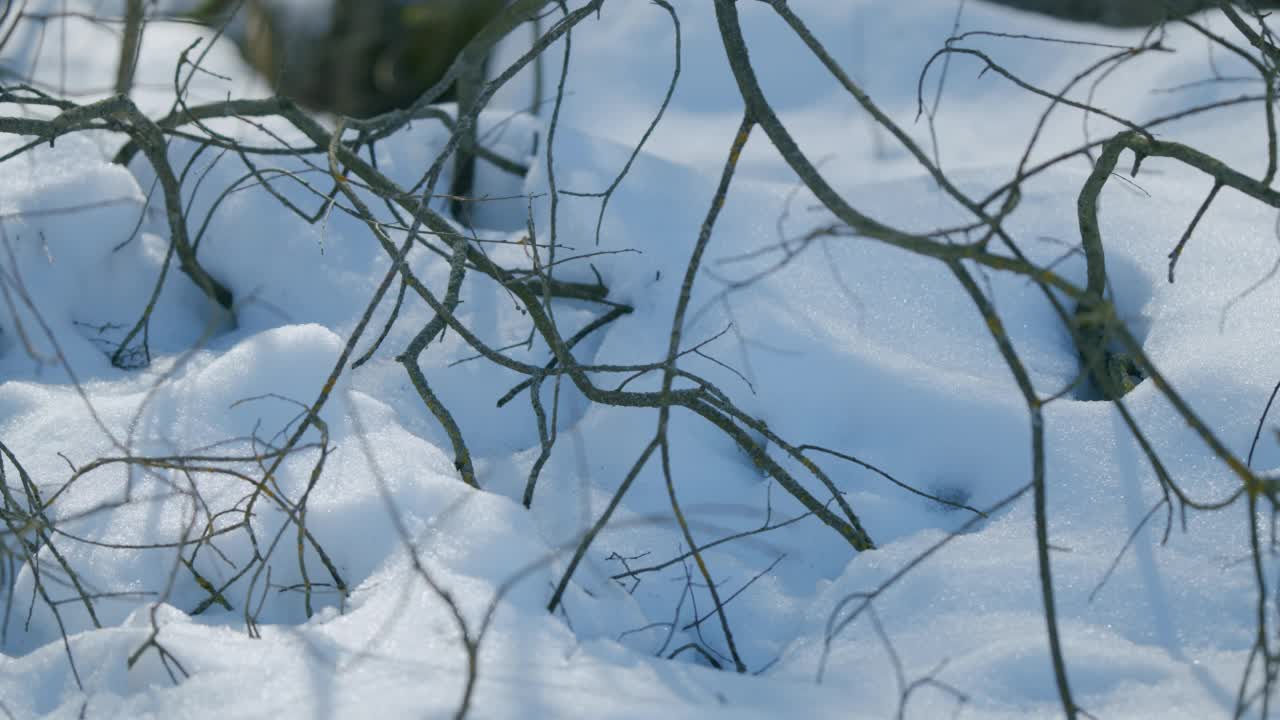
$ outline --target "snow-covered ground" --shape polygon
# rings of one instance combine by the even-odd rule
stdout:
[[[1030,492],[985,518],[914,495],[857,465],[816,454],[880,548],[858,552],[805,511],[716,428],[679,409],[671,417],[673,481],[700,544],[769,525],[781,526],[704,551],[748,674],[732,673],[724,636],[692,559],[616,580],[686,553],[658,462],[648,463],[575,574],[560,611],[545,611],[576,542],[598,517],[654,433],[657,410],[591,405],[567,382],[558,388],[558,440],[528,511],[520,503],[540,443],[527,392],[502,409],[494,405],[523,376],[484,361],[452,330],[422,355],[421,367],[469,441],[482,491],[459,482],[448,437],[417,395],[397,357],[433,314],[411,295],[373,359],[341,375],[322,413],[331,448],[317,480],[315,448],[285,460],[253,513],[254,544],[238,522],[261,466],[239,462],[239,476],[109,464],[66,481],[98,457],[253,454],[282,441],[320,392],[390,262],[364,224],[331,207],[313,224],[285,211],[234,156],[179,138],[170,143],[203,265],[237,297],[234,323],[219,316],[185,275],[170,271],[149,329],[150,367],[113,368],[108,355],[146,305],[168,250],[167,225],[146,159],[112,165],[121,136],[96,133],[65,137],[0,163],[0,265],[7,290],[0,320],[0,437],[50,504],[54,546],[93,599],[94,620],[47,548],[38,589],[32,567],[3,558],[0,717],[258,718],[445,717],[456,711],[469,672],[455,617],[422,575],[448,594],[473,632],[495,610],[479,651],[473,717],[894,717],[911,683],[905,718],[1053,718],[1062,712],[1049,658]],[[777,261],[776,244],[830,221],[759,132],[749,142],[695,287],[685,344],[712,341],[682,361],[787,440],[848,453],[919,489],[984,510],[1031,481],[1029,413],[979,313],[943,264],[849,236],[823,239],[747,288],[732,284]],[[1258,604],[1245,505],[1175,519],[1166,543],[1162,510],[1125,546],[1162,494],[1154,472],[1112,404],[1065,398],[1046,406],[1049,527],[1064,656],[1077,703],[1098,718],[1204,718],[1230,716],[1257,628]],[[1163,374],[1235,454],[1245,456],[1280,367],[1280,283],[1256,285],[1278,258],[1274,210],[1226,190],[1198,228],[1170,285],[1166,258],[1212,183],[1206,176],[1151,159],[1135,181],[1107,184],[1102,218],[1115,303]],[[596,246],[599,198],[562,195],[555,226],[564,254],[611,252],[561,266],[561,278],[607,284],[611,300],[635,307],[577,347],[584,362],[631,364],[664,358],[680,283],[742,111],[709,1],[679,0],[683,71],[670,108],[607,207]],[[897,227],[927,231],[963,217],[892,138],[873,126],[763,3],[739,3],[763,87],[803,147],[856,208]],[[674,65],[672,18],[652,2],[612,0],[576,30],[554,151],[556,187],[588,193],[608,188],[659,107]],[[886,111],[930,149],[926,120],[915,121],[917,74],[956,23],[956,0],[792,0],[791,5]],[[964,57],[952,58],[937,115],[939,158],[955,182],[981,196],[1010,177],[1046,103]],[[483,170],[481,192],[516,198],[481,204],[475,218],[492,258],[513,267],[529,264],[521,236],[551,227],[545,120],[513,113],[530,99],[524,75],[483,119],[492,147],[534,166],[525,180]],[[1245,74],[1247,66],[1185,27],[1169,27],[1168,48],[1124,66],[1096,90],[1095,102],[1137,121],[1259,88],[1193,80]],[[85,101],[111,87],[119,44],[113,27],[74,17],[19,27],[0,55],[4,67]],[[1076,350],[1044,296],[1023,278],[991,273],[983,282],[1042,395],[1051,395],[1076,376]],[[1228,498],[1239,484],[1148,381],[1125,400],[1170,474],[1198,501]],[[1032,260],[1048,264],[1078,240],[1075,199],[1090,167],[1078,157],[1029,182],[1009,227]],[[1252,103],[1166,126],[1161,136],[1190,143],[1260,177],[1266,166],[1262,106]],[[468,278],[457,315],[477,336],[530,364],[550,357],[511,298],[486,279]],[[968,40],[1035,85],[1057,89],[1110,49],[987,36]],[[205,29],[157,22],[145,34],[136,99],[156,117],[169,109],[176,58]],[[1102,31],[967,2],[958,28],[1134,44],[1143,34]],[[189,90],[193,103],[265,93],[230,44],[216,43]],[[378,167],[410,186],[447,137],[427,121],[378,145]],[[305,524],[351,590],[343,598],[312,549],[306,550],[310,595],[301,592],[298,533],[272,497],[300,498],[311,483]],[[1113,123],[1058,110],[1032,156],[1040,159],[1116,130]],[[277,188],[311,213],[326,206],[327,176],[295,158],[262,157],[259,165],[297,173]],[[599,305],[557,300],[556,319],[568,333],[600,315]],[[443,292],[448,264],[424,251],[409,257],[422,281]],[[43,0],[26,8],[117,15],[123,3]],[[1252,460],[1255,470],[1280,467],[1280,444],[1265,431]],[[221,588],[276,540],[268,563],[238,577],[212,606],[200,578]],[[392,311],[394,287],[356,348],[363,353]],[[269,132],[222,120],[213,126],[265,145]],[[891,584],[903,568],[959,528],[964,532]],[[1054,268],[1082,284],[1085,264],[1074,254]],[[562,45],[546,54],[547,88],[555,88]],[[3,482],[22,495],[16,467],[6,458]],[[869,611],[843,624],[862,596],[875,591]],[[266,123],[276,137],[298,138],[282,121]],[[193,552],[206,524],[222,533]],[[0,153],[31,139],[0,135]],[[655,373],[627,387],[658,389]]]

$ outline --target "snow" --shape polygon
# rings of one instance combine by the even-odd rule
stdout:
[[[148,300],[169,249],[162,203],[144,158],[125,168],[110,163],[121,139],[102,132],[64,137],[5,162],[0,175],[1,268],[12,289],[0,316],[0,437],[49,499],[63,557],[94,594],[97,628],[47,551],[39,556],[59,617],[37,598],[33,568],[6,562],[0,710],[12,717],[220,718],[450,717],[467,680],[467,658],[450,601],[473,634],[483,626],[473,717],[895,717],[903,684],[932,677],[912,692],[905,717],[1024,718],[1062,714],[1048,653],[1029,491],[983,519],[900,490],[882,477],[829,455],[813,456],[846,495],[880,548],[860,554],[814,517],[705,551],[748,675],[714,669],[693,651],[666,659],[694,640],[728,656],[713,617],[690,629],[713,605],[691,561],[615,581],[626,569],[661,564],[686,552],[659,466],[650,461],[594,543],[555,615],[545,611],[577,541],[596,520],[654,433],[656,410],[589,404],[569,383],[543,385],[544,404],[557,390],[559,438],[528,511],[521,504],[539,433],[525,392],[502,409],[494,403],[523,378],[484,361],[452,330],[421,355],[421,366],[474,454],[481,491],[460,483],[450,441],[395,359],[432,315],[411,293],[381,348],[358,370],[343,370],[320,414],[331,450],[314,480],[319,448],[285,458],[267,485],[251,459],[227,465],[236,475],[111,465],[72,477],[101,456],[250,455],[284,441],[327,382],[389,262],[365,225],[326,205],[327,176],[290,158],[269,159],[289,175],[276,186],[308,212],[323,211],[315,224],[283,210],[234,157],[176,138],[169,147],[174,168],[190,165],[184,195],[203,265],[238,298],[233,320],[209,308],[198,288],[171,267],[148,331],[152,363],[123,371],[108,358]],[[922,490],[974,507],[990,508],[1030,481],[1030,417],[984,323],[944,265],[845,236],[823,239],[747,288],[728,285],[774,266],[780,227],[789,238],[829,222],[758,130],[750,141],[695,289],[685,345],[710,340],[685,366],[792,442],[824,446],[872,464]],[[1049,519],[1064,656],[1078,703],[1097,717],[1219,718],[1230,713],[1256,631],[1257,595],[1242,504],[1219,513],[1191,513],[1163,542],[1164,511],[1128,539],[1162,495],[1151,466],[1112,405],[1066,398],[1046,406]],[[1148,160],[1133,185],[1113,178],[1102,193],[1102,228],[1119,313],[1178,392],[1228,447],[1243,458],[1276,377],[1279,284],[1255,286],[1275,261],[1274,211],[1235,193],[1223,192],[1166,282],[1167,256],[1209,188],[1207,179],[1168,161]],[[562,196],[555,239],[572,255],[613,251],[561,266],[559,278],[593,283],[595,267],[612,299],[635,308],[578,346],[584,362],[628,364],[658,360],[664,354],[684,269],[742,110],[708,2],[678,2],[683,74],[669,110],[620,186],[599,225],[599,198]],[[855,205],[878,219],[917,231],[952,224],[963,216],[903,150],[869,124],[763,3],[739,3],[762,83],[802,146]],[[615,1],[574,33],[567,95],[554,146],[557,188],[598,193],[614,180],[657,110],[674,66],[672,19],[652,3]],[[956,20],[954,0],[794,0],[795,8],[883,107],[928,149],[924,119],[914,123],[916,76]],[[672,464],[682,504],[701,543],[780,522],[805,512],[718,429],[679,408],[672,413]],[[953,180],[981,195],[1008,179],[1046,102],[954,57],[937,119],[941,161]],[[539,118],[515,114],[530,101],[527,77],[501,94],[481,123],[498,152],[533,163],[524,181],[483,169],[479,187],[499,200],[478,207],[478,234],[493,259],[510,266],[528,265],[519,243],[530,222],[545,242],[551,228],[544,107]],[[1116,112],[1142,119],[1240,93],[1231,85],[1198,85],[1184,93],[1152,91],[1208,76],[1204,41],[1185,27],[1169,27],[1176,53],[1145,57],[1111,76],[1096,101]],[[104,27],[71,17],[64,34],[22,27],[0,56],[0,65],[39,69],[39,81],[99,95],[111,84],[117,37]],[[1040,392],[1046,396],[1072,382],[1076,352],[1048,302],[1024,279],[998,273],[982,279]],[[1220,501],[1239,484],[1148,381],[1125,398],[1168,470],[1197,501]],[[1031,181],[1009,225],[1025,252],[1048,264],[1077,240],[1075,200],[1089,167],[1077,158]],[[1250,104],[1168,126],[1163,137],[1188,142],[1260,176],[1265,164],[1261,109]],[[1107,50],[996,37],[972,40],[1030,82],[1056,89]],[[136,96],[144,111],[169,110],[177,54],[208,31],[173,23],[147,27]],[[456,315],[473,333],[496,348],[525,342],[526,316],[490,280],[472,277]],[[960,28],[1133,43],[1142,35],[1077,26],[967,2]],[[378,147],[379,168],[411,186],[447,138],[437,125],[421,122]],[[190,88],[194,101],[266,92],[227,43],[217,42]],[[315,587],[306,597],[296,527],[275,499],[308,497],[306,525],[350,590],[345,596],[307,543],[304,567]],[[1079,112],[1059,108],[1032,160],[1075,146],[1083,139]],[[197,610],[211,597],[179,557],[206,524],[223,531],[191,564],[227,603]],[[567,334],[591,321],[599,308],[577,301],[556,301],[556,319]],[[444,288],[449,268],[420,251],[408,259],[431,289]],[[1260,472],[1280,468],[1280,446],[1268,430],[1253,455]],[[391,314],[394,286],[354,352],[363,353]],[[525,363],[546,362],[548,349],[538,341],[508,352]],[[1083,282],[1084,260],[1074,255],[1056,266],[1070,280]],[[267,134],[228,121],[213,126],[263,144]],[[73,0],[65,5],[111,14],[121,4]],[[237,577],[255,553],[275,545],[265,566]],[[238,527],[248,497],[257,547]],[[1214,57],[1224,76],[1244,65],[1230,56]],[[1102,138],[1117,127],[1091,119],[1088,133]],[[556,78],[561,46],[548,52],[548,78]],[[655,373],[627,386],[656,389]],[[902,568],[948,540],[908,574]],[[0,136],[0,153],[24,141]]]

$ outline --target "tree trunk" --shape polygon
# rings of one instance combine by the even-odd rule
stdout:
[[[1216,0],[985,0],[988,2],[1074,21],[1117,27],[1135,27],[1149,25],[1168,19],[1172,19],[1217,6]],[[1280,7],[1280,0],[1256,0],[1252,2],[1235,0],[1244,10],[1253,7],[1260,9]]]

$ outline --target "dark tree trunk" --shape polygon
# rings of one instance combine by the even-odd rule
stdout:
[[[1119,27],[1135,27],[1154,24],[1165,19],[1173,19],[1216,6],[1216,0],[985,0],[992,3],[1069,20]],[[1236,4],[1245,9],[1256,7],[1260,9],[1280,7],[1280,0],[1236,0]]]

